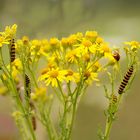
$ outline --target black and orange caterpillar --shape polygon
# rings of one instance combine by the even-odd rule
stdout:
[[[26,95],[29,99],[30,100],[31,88],[31,84],[30,86],[31,82],[29,77],[26,73],[25,75],[25,79],[26,91]],[[31,119],[33,130],[36,130],[36,119],[34,115],[33,116],[32,114]],[[34,104],[30,101],[29,100],[29,103],[31,110],[35,110]]]
[[[113,95],[112,98],[112,102],[113,104],[117,103],[118,100],[116,95]]]
[[[35,115],[32,115],[31,119],[33,130],[36,130],[36,126],[37,127]],[[28,103],[30,104],[31,110],[35,110],[35,107],[33,103],[32,102]]]
[[[32,116],[31,120],[32,122],[33,130],[36,130],[36,120],[35,116]]]
[[[31,90],[30,83],[30,79],[26,73],[25,75],[25,80],[26,90],[26,94],[29,98],[30,96]]]
[[[12,39],[10,41],[10,62],[12,63],[15,59],[15,41],[16,40]]]
[[[129,81],[129,80],[133,73],[134,69],[133,64],[128,70],[126,73],[126,74],[123,79],[123,80],[120,85],[118,91],[119,94],[122,94],[123,93],[125,88]]]

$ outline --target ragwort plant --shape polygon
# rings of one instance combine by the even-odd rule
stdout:
[[[108,101],[108,107],[105,111],[106,121],[105,130],[103,133],[100,129],[99,134],[99,136],[100,140],[109,140],[111,128],[114,121],[117,117],[117,113],[121,102],[124,94],[130,89],[132,83],[135,77],[136,73],[136,72],[138,69],[139,63],[139,59],[138,54],[139,56],[140,43],[135,41],[130,41],[132,42],[125,42],[124,51],[126,58],[127,58],[125,63],[127,64],[126,72],[123,76],[122,73],[120,65],[120,54],[119,52],[115,52],[113,56],[118,61],[116,67],[115,65],[111,68],[111,72],[108,72],[108,74],[111,86],[110,90],[109,91],[105,84],[104,87],[105,91],[105,95]],[[119,80],[120,82],[119,87],[115,82]]]
[[[122,81],[118,89],[118,92],[114,90],[116,85],[115,80],[118,74],[123,74],[120,70],[119,63],[120,56],[118,51],[110,48],[106,42],[100,37],[96,31],[87,31],[85,34],[81,33],[77,33],[61,39],[55,38],[39,40],[31,40],[26,36],[22,37],[22,39],[16,39],[16,33],[17,25],[14,24],[12,27],[8,26],[6,27],[4,32],[0,32],[0,67],[1,87],[0,94],[10,96],[14,104],[14,110],[12,114],[18,127],[23,139],[28,140],[36,140],[36,135],[35,131],[37,127],[37,123],[36,120],[40,121],[46,130],[48,138],[51,140],[70,140],[72,135],[72,131],[78,105],[82,96],[85,92],[88,86],[93,83],[100,82],[98,77],[99,73],[104,72],[108,73],[112,87],[111,91],[108,91],[106,86],[104,86],[107,99],[109,100],[109,105],[107,110],[105,113],[107,118],[105,132],[106,133],[100,132],[99,138],[103,140],[108,140],[109,138],[111,127],[119,107],[122,96],[129,86],[132,81],[136,71],[137,59],[137,52],[139,48],[139,42],[126,42],[130,47],[125,47],[125,50],[128,61],[128,70],[124,78],[120,76]],[[58,113],[57,124],[52,118],[53,104],[55,103],[55,98],[59,101],[57,105],[59,109]],[[8,48],[9,51],[8,64],[4,57],[5,53],[3,51],[4,48]],[[111,69],[110,73],[108,69]]]

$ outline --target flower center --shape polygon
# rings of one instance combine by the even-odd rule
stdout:
[[[91,75],[89,71],[86,71],[84,74],[85,79],[88,79],[90,76]]]
[[[54,70],[50,72],[50,77],[55,78],[57,78],[58,74],[59,74],[57,70]]]
[[[72,70],[68,70],[66,76],[72,76],[73,75],[73,71]]]
[[[88,40],[86,40],[81,43],[86,47],[89,47],[93,44]]]

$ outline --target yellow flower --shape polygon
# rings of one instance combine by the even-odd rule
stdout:
[[[95,54],[99,53],[102,57],[103,56],[107,53],[110,53],[111,51],[111,50],[108,45],[108,44],[104,42],[100,44],[96,43],[92,45],[89,49],[90,52],[94,54]]]
[[[73,62],[77,63],[78,59],[79,57],[80,59],[80,50],[79,49],[75,49],[70,51],[66,54],[66,60],[67,58],[68,62],[73,63]]]
[[[91,41],[84,38],[81,43],[80,45],[79,43],[81,50],[82,54],[84,54],[90,52],[92,51],[90,51],[93,46],[93,45]]]
[[[37,101],[38,100],[42,100],[43,101],[44,100],[45,102],[47,95],[47,89],[44,87],[38,87],[40,88],[36,88],[35,91],[36,92],[31,93],[31,96],[32,100]]]
[[[140,48],[140,43],[136,41],[133,41],[129,42],[125,42],[125,44],[131,46],[131,50],[134,51],[135,51]]]
[[[4,46],[2,45],[5,44],[9,44],[9,42],[5,40],[3,36],[0,36],[0,47]]]
[[[79,73],[75,73],[73,70],[69,69],[68,71],[67,69],[67,72],[65,76],[66,76],[66,82],[68,82],[72,81],[77,83],[78,81],[79,83],[80,77]]]
[[[89,48],[92,44],[92,42],[88,40],[84,39],[82,42],[82,44],[86,49],[86,47]]]
[[[125,42],[126,45],[135,46],[139,46],[140,45],[139,42],[135,41],[130,41],[132,42]]]
[[[94,54],[98,53],[96,52],[100,50],[100,46],[97,44],[93,44],[89,49],[90,52]]]
[[[27,36],[23,36],[22,39],[24,45],[28,45],[29,43],[29,38]]]
[[[101,64],[98,62],[96,62],[92,67],[93,72],[97,72],[97,71],[101,70]]]
[[[89,53],[85,53],[83,56],[83,58],[85,62],[89,62],[90,60],[90,54]]]
[[[4,86],[0,86],[0,95],[6,95],[6,94],[8,91],[7,87]]]
[[[65,50],[67,48],[69,44],[68,43],[68,38],[62,38],[61,40],[61,44],[64,48]]]
[[[111,50],[108,45],[107,43],[102,43],[101,46],[100,52],[102,53],[103,51],[104,55],[106,53],[110,53],[111,51]]]
[[[17,119],[22,116],[22,113],[18,111],[14,111],[12,114],[13,117]]]
[[[61,60],[61,56],[60,55],[57,51],[55,52],[54,53],[49,55],[47,58],[47,60],[49,63],[50,65],[52,62],[52,65],[56,65],[57,64],[58,65]]]
[[[47,67],[42,69],[41,72],[42,75],[47,73],[48,72],[52,69],[55,69],[57,67],[56,63],[50,62],[47,64]]]
[[[47,56],[46,53],[50,51],[50,47],[51,48],[47,39],[44,39],[40,42],[42,43],[43,53],[46,57]]]
[[[74,34],[70,35],[67,39],[68,39],[68,44],[71,48],[72,47],[77,43],[77,36]]]
[[[104,39],[103,41],[103,38],[99,37],[96,38],[96,43],[100,44],[103,43]]]
[[[15,68],[17,67],[12,67],[12,76],[16,82],[20,82],[18,81],[20,80],[18,75],[21,73]]]
[[[45,52],[45,47],[43,45],[41,40],[32,40],[31,43],[30,51],[31,55],[35,61],[35,62],[39,60],[39,58],[43,55],[47,56]]]
[[[45,68],[41,70],[41,75],[42,75],[46,74],[49,70],[49,68]]]
[[[87,84],[90,84],[94,81],[99,81],[99,79],[97,79],[98,74],[92,71],[92,69],[88,69],[90,70],[86,70],[83,74],[84,74],[84,78]]]
[[[4,41],[4,37],[2,36],[0,36],[0,47],[2,47]]]
[[[51,37],[50,42],[51,49],[56,49],[60,48],[60,41],[56,38],[52,38]]]
[[[78,41],[81,41],[83,37],[83,33],[79,32],[76,34],[76,36]]]
[[[96,72],[101,70],[101,64],[97,61],[96,63],[90,62],[89,62],[87,66],[87,70],[89,70],[95,73]]]
[[[112,53],[107,53],[105,54],[105,58],[107,58],[109,60],[108,65],[113,65],[117,63],[117,60],[113,57]]]
[[[33,51],[33,50],[37,52],[40,50],[41,46],[41,41],[39,40],[32,40],[31,42],[32,46],[31,47],[31,51]]]
[[[20,59],[18,58],[16,58],[12,64],[12,67],[14,67],[18,70],[22,70],[22,64]]]
[[[15,37],[16,31],[17,29],[17,25],[15,23],[12,27],[10,26],[6,26],[5,31],[0,33],[5,39],[5,40],[9,40]]]
[[[94,42],[96,38],[98,35],[99,34],[95,31],[88,31],[85,33],[85,37],[91,41]]]
[[[4,74],[2,74],[2,76],[3,80],[7,80],[8,77]]]
[[[14,82],[19,82],[19,77],[20,73],[18,68],[20,68],[18,66],[14,65],[12,65],[12,72],[11,70],[12,74],[11,72],[12,76],[12,78],[16,81]],[[8,76],[7,78],[7,75],[3,74],[2,76],[4,80],[7,80]],[[7,68],[9,72],[10,70],[10,65],[7,65]]]
[[[42,75],[39,77],[39,81],[45,81],[46,86],[50,85],[51,83],[52,87],[57,87],[58,85],[58,81],[61,82],[65,79],[65,76],[67,72],[65,71],[67,70],[59,70],[59,68],[53,69],[53,68],[49,70],[46,74]]]

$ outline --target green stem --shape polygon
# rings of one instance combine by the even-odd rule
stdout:
[[[36,140],[34,132],[32,126],[31,122],[28,117],[28,115],[27,115],[25,110],[18,95],[17,91],[14,85],[16,84],[14,83],[13,79],[11,79],[11,84],[10,82],[11,88],[12,88],[14,93],[15,93],[15,97],[17,105],[20,110],[24,115],[25,116],[26,124],[28,127],[32,136],[33,140]]]
[[[47,130],[48,134],[50,140],[54,140],[53,136],[52,135],[52,131],[51,131],[49,119],[47,117],[48,120],[45,119],[45,126]]]
[[[59,81],[57,79],[58,87],[59,89],[63,98],[63,99],[65,103],[65,97],[61,86]]]
[[[75,118],[77,105],[77,100],[80,94],[81,89],[82,85],[82,81],[83,83],[82,78],[78,86],[76,94],[73,105],[72,117],[70,126],[68,135],[66,139],[66,140],[70,140],[72,131]]]
[[[61,139],[65,139],[67,136],[67,131],[66,133],[67,125],[67,112],[68,114],[67,109],[67,101],[65,101],[64,105],[64,109],[62,118],[60,123],[61,125],[61,130],[62,128],[61,133]]]
[[[55,140],[57,138],[57,134],[51,120],[49,114],[44,112],[44,106],[40,105],[38,107],[41,117],[41,119],[40,119],[42,123],[45,127],[47,131],[49,139],[51,140]]]
[[[38,85],[34,74],[32,70],[28,67],[28,69],[30,73],[34,83],[35,87],[38,88]]]
[[[105,131],[104,140],[109,140],[110,133],[112,126],[113,120],[109,120],[109,118],[107,118],[106,122],[106,126]]]
[[[72,116],[71,123],[68,135],[66,140],[70,140],[73,126],[75,118],[76,110],[76,106],[77,100],[74,102]]]
[[[5,65],[2,54],[2,50],[0,48],[0,56],[2,61],[2,65],[3,65],[5,70],[8,77],[9,84],[11,89],[13,92],[13,97],[15,97],[15,99],[17,106],[19,109],[24,115],[26,119],[24,120],[26,120],[26,124],[28,127],[31,133],[33,140],[36,140],[33,130],[31,123],[29,119],[26,114],[26,113],[22,104],[18,93],[16,87],[15,83],[12,77],[11,70],[11,66],[10,69],[10,73],[8,70]]]
[[[52,89],[58,98],[60,102],[62,102],[64,105],[64,102],[60,95],[59,94],[56,90],[56,89],[52,87]]]
[[[46,120],[47,118],[48,120],[48,124],[50,131],[51,139],[49,140],[56,140],[57,136],[58,137],[53,123],[50,117],[50,114],[49,113],[45,113],[47,114],[44,116]],[[48,117],[46,118],[45,116],[46,116]]]
[[[107,117],[106,122],[105,131],[104,135],[104,139],[102,140],[109,140],[110,134],[110,133],[114,119],[111,118],[114,118],[116,114],[118,111],[121,99],[122,99],[122,94],[120,94],[118,100],[117,104],[116,105],[116,110],[114,111],[115,113],[114,112],[113,117]]]

